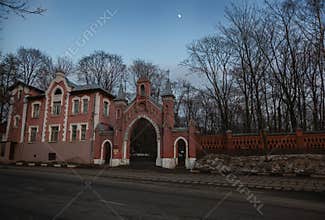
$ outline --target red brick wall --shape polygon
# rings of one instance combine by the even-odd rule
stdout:
[[[271,154],[294,153],[325,153],[325,132],[314,133],[298,130],[294,133],[280,134],[265,133],[265,135],[261,134],[233,134],[230,132],[224,135],[200,135],[199,137],[200,147],[196,149],[200,154],[213,153],[222,153],[251,155],[268,153]]]

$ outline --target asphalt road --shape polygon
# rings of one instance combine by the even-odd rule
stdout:
[[[117,179],[99,177],[95,179],[89,176],[80,176],[76,173],[55,173],[32,170],[6,169],[0,168],[0,219],[116,219],[240,219],[325,219],[325,193],[311,193],[256,191],[251,192],[255,197],[262,205],[259,213],[252,202],[247,201],[247,196],[229,188],[219,188],[174,184],[146,182],[129,182]]]

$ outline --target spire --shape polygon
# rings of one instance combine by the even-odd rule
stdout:
[[[168,78],[164,89],[162,93],[162,96],[174,96],[173,93],[171,83],[169,79],[170,78]]]
[[[119,87],[117,98],[116,96],[115,101],[126,101],[126,95],[123,89],[122,80]]]

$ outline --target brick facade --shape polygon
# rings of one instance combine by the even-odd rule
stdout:
[[[133,126],[139,119],[146,119],[155,129],[157,140],[157,152],[156,165],[168,168],[175,168],[178,164],[178,141],[184,141],[186,150],[185,157],[185,164],[187,168],[191,168],[196,160],[197,132],[193,124],[188,128],[175,128],[174,111],[174,97],[168,84],[162,97],[162,103],[157,103],[151,98],[150,83],[146,78],[140,78],[137,83],[137,93],[135,99],[128,104],[121,87],[117,98],[110,94],[102,88],[94,86],[79,86],[71,83],[62,73],[58,73],[46,91],[19,83],[15,84],[11,89],[11,102],[6,131],[2,144],[6,144],[5,153],[0,156],[1,161],[37,161],[41,162],[58,161],[92,164],[103,164],[107,163],[111,166],[130,165],[130,138]],[[106,157],[109,152],[110,158]]]

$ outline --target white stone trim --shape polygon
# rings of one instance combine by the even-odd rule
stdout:
[[[176,167],[176,163],[175,158],[162,158],[162,167],[165,168],[170,169],[174,169]]]
[[[53,108],[54,102],[56,102],[60,101],[61,103],[61,108],[62,110],[63,100],[64,90],[60,85],[56,85],[52,91],[51,96],[51,114],[53,114]],[[55,95],[55,91],[58,89],[60,89],[62,93],[63,94],[57,95]]]
[[[128,159],[121,159],[120,165],[129,165],[130,164],[130,160]]]
[[[103,116],[108,117],[109,117],[110,113],[110,103],[109,99],[105,98],[103,98],[103,103],[102,101],[103,105],[103,114],[102,112]],[[108,103],[107,116],[104,112],[105,108],[104,110],[105,105],[104,104],[106,101]]]
[[[86,125],[86,132],[89,129],[88,124],[87,122],[82,122],[80,123],[70,123],[69,126],[69,130],[70,134],[69,137],[70,142],[73,141],[72,138],[72,126],[76,125],[77,127],[77,132],[79,132],[79,141],[83,141],[85,140],[81,140],[81,131],[82,131],[81,129],[82,125]],[[78,135],[77,138],[75,141],[78,140]]]
[[[45,139],[47,124],[48,108],[48,95],[46,92],[45,105],[44,116],[43,123],[42,138],[42,142],[45,142]]]
[[[59,85],[55,86],[53,90],[52,89],[55,83],[58,83],[63,82],[66,90],[67,92],[67,98],[69,104],[69,92],[71,92],[72,88],[68,86],[68,84],[63,73],[58,72],[57,74],[56,72],[56,76],[51,82],[45,93],[46,98],[45,102],[46,100],[44,115],[43,127],[42,136],[42,142],[45,142],[46,131],[47,127],[47,119],[49,107],[49,102],[48,104],[50,92],[52,90],[52,95],[54,94],[55,90],[59,87],[60,87],[62,91],[62,96],[61,96],[62,98],[65,90]],[[65,118],[64,126],[63,140],[66,140],[66,135],[67,119]],[[53,99],[52,97],[50,105],[52,105],[53,101]],[[53,108],[51,108],[51,110],[50,114],[52,114]],[[68,108],[68,104],[67,103],[66,108]],[[67,111],[65,117],[67,117]],[[62,99],[61,101],[61,106],[62,104]]]
[[[21,130],[20,143],[23,143],[24,141],[25,130],[26,122],[27,111],[28,103],[26,98],[24,98],[23,103],[24,101],[23,108],[22,123]]]
[[[69,134],[70,137],[69,138],[70,142],[73,141],[72,138],[72,126],[75,126],[73,125],[77,126],[77,134],[79,129],[79,124],[77,123],[70,123],[69,127],[69,131],[70,135]],[[78,136],[76,136],[76,140],[74,141],[76,141]]]
[[[187,158],[185,161],[186,170],[187,169],[193,169],[195,165],[196,159],[197,158]]]
[[[80,97],[73,97],[72,100],[72,113],[73,115],[81,113],[80,112],[81,108],[80,107],[81,101]],[[74,103],[75,101],[79,101],[79,108],[77,113],[75,113],[75,104]]]
[[[161,162],[161,138],[159,126],[154,122],[151,118],[144,114],[140,114],[142,115],[139,115],[130,123],[129,124],[124,135],[123,142],[123,160],[126,160],[127,146],[127,144],[129,140],[129,133],[130,129],[134,124],[134,123],[140,119],[145,119],[149,121],[152,125],[154,128],[156,132],[157,142],[157,153],[156,164],[157,166],[161,166],[162,165]]]
[[[113,167],[116,167],[122,164],[122,159],[118,159],[114,158],[112,159],[111,160],[111,165],[109,166]]]
[[[51,89],[55,83],[59,83],[59,82],[63,81],[64,84],[68,92],[70,92],[72,90],[71,87],[69,87],[66,81],[65,77],[63,73],[57,73],[55,79],[52,80],[47,90],[46,89],[46,94],[50,94],[48,93],[52,90]]]
[[[96,98],[94,113],[94,129],[96,128],[99,123],[99,118],[100,102],[101,104],[100,100],[100,96],[99,93],[96,93],[95,100]],[[93,132],[93,140],[95,140],[95,132]]]
[[[177,149],[177,144],[179,140],[183,140],[185,143],[185,164],[189,157],[189,147],[188,142],[186,138],[182,136],[179,136],[174,142],[174,156],[176,163],[176,167],[178,164],[178,155],[176,155]]]
[[[110,166],[112,167],[116,167],[122,165],[126,165],[124,164],[123,163],[122,159],[118,159],[114,158],[112,160],[111,158]],[[101,165],[105,164],[105,160],[98,159],[94,159],[94,164]]]
[[[113,149],[113,145],[111,141],[112,140],[106,139],[102,142],[101,149],[100,160],[104,161],[104,163],[106,162],[104,158],[103,159],[104,155],[104,147],[106,143],[109,143],[110,145],[110,152],[111,150],[110,155],[110,162],[109,166],[111,166],[112,159]]]
[[[94,159],[94,164],[101,165],[102,165],[106,162],[100,159]]]
[[[30,127],[29,125],[28,132],[28,142],[31,143],[31,130],[32,128],[36,128],[37,129],[36,133],[38,134],[39,130],[39,126],[35,125],[31,125]]]
[[[18,128],[20,126],[18,125],[16,125],[16,118],[18,118],[18,124],[19,124],[20,116],[21,115],[16,115],[18,114],[14,115],[13,120],[13,126],[14,128]]]
[[[82,140],[81,138],[82,132],[82,128],[81,130],[82,125],[86,125],[86,133],[88,131],[89,127],[88,128],[88,123],[84,122],[86,123],[79,123],[79,139],[80,141],[84,141],[86,140]]]
[[[12,118],[13,106],[13,102],[12,104],[13,98],[10,98],[10,103],[8,115],[7,125],[6,129],[5,138],[4,136],[3,141],[7,141],[8,139],[10,127]]]
[[[66,96],[65,108],[64,117],[64,121],[63,134],[62,141],[66,141],[67,132],[68,116],[69,103],[70,95],[68,92]]]
[[[87,114],[89,111],[89,106],[90,100],[90,96],[85,95],[81,97],[81,113],[84,113],[84,100],[87,99],[88,101],[88,110]]]
[[[41,106],[41,102],[39,101],[35,101],[31,103],[31,118],[36,118],[34,117],[35,107],[34,106],[38,104],[39,106],[39,116],[40,118]]]
[[[57,126],[58,126],[58,131],[59,133],[61,129],[61,125],[59,124],[50,124],[49,127],[49,136],[48,141],[51,142],[52,142],[51,137],[52,131],[52,127]],[[59,134],[58,135],[59,137]]]

